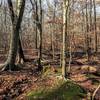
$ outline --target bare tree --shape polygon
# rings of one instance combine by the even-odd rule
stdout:
[[[19,14],[18,18],[16,19],[13,8],[12,1],[13,0],[8,0],[9,11],[10,11],[12,23],[13,29],[12,28],[11,39],[10,46],[8,58],[7,59],[2,70],[15,70],[15,62],[17,53],[18,45],[19,34],[20,26],[21,24],[24,11],[25,4],[25,0],[22,1],[24,2],[22,2]]]
[[[64,0],[63,3],[63,41],[62,54],[62,76],[65,77],[66,77],[67,73],[66,72],[66,53],[65,55],[66,47],[66,32],[67,18],[67,13],[69,0]]]
[[[94,51],[97,52],[97,29],[96,20],[97,22],[96,17],[96,0],[93,0],[94,12],[94,36],[95,40],[94,45]]]

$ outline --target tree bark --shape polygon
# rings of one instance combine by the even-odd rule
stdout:
[[[18,45],[19,34],[20,26],[21,24],[24,11],[25,4],[25,0],[23,0],[23,1],[21,5],[20,11],[18,19],[16,19],[14,14],[12,2],[11,0],[8,0],[8,4],[11,16],[12,22],[13,27],[11,35],[10,47],[8,56],[7,61],[6,61],[4,66],[2,70],[15,70],[15,62],[17,53]]]
[[[19,37],[18,44],[18,63],[21,63],[21,61],[25,62],[26,61],[24,55],[21,43],[20,35]],[[16,17],[20,16],[19,15],[21,4],[22,1],[20,0],[16,0]]]
[[[41,63],[42,57],[42,4],[41,0],[39,0],[40,10],[40,15],[38,27],[39,31],[39,56],[38,65],[38,69],[40,72],[43,68],[43,67]]]
[[[85,36],[86,42],[86,53],[87,59],[89,62],[89,35],[88,34],[89,30],[88,19],[88,9],[87,0],[86,1],[86,36],[85,34],[86,38]]]
[[[20,37],[19,36],[18,45],[18,63],[21,63],[21,61],[25,62],[26,60],[24,56],[24,55],[21,43]]]
[[[95,40],[94,43],[94,48],[95,54],[97,51],[97,29],[96,20],[97,22],[96,17],[96,2],[97,1],[93,0],[94,10],[94,36]]]
[[[66,53],[65,55],[66,47],[66,28],[67,22],[66,24],[67,20],[67,16],[66,18],[67,14],[68,1],[69,2],[68,0],[64,0],[63,3],[63,41],[62,54],[62,75],[65,79],[67,75],[66,70]]]

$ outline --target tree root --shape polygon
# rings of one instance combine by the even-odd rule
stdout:
[[[5,64],[0,64],[0,69],[2,72],[3,67],[4,69]]]
[[[16,65],[12,65],[12,66],[8,63],[4,63],[6,64],[1,64],[0,66],[0,70],[3,71],[17,71],[22,68],[20,68],[20,67]]]

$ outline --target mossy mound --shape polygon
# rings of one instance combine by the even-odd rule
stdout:
[[[33,91],[32,91],[29,93],[27,95],[28,100],[82,100],[82,97],[83,99],[86,95],[86,92],[83,88],[78,85],[71,82],[65,82],[61,80],[57,82],[56,80],[57,83],[51,88],[52,87],[47,87],[43,88],[41,87],[37,89],[39,90]]]

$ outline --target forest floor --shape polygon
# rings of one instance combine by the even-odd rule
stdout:
[[[74,99],[76,96],[77,100],[83,100],[89,100],[89,98],[93,93],[100,83],[100,71],[98,73],[98,70],[100,70],[100,59],[96,57],[93,57],[91,63],[86,64],[88,63],[87,62],[86,58],[82,57],[84,58],[75,58],[72,64],[71,65],[71,70],[70,79],[68,80],[64,80],[60,77],[61,75],[61,68],[57,65],[51,64],[53,65],[48,64],[44,66],[44,69],[42,73],[40,73],[36,72],[36,66],[32,63],[34,62],[27,62],[21,65],[20,63],[20,66],[24,68],[19,71],[11,72],[0,72],[0,100],[15,100],[16,97],[16,100],[76,100]],[[99,89],[96,94],[95,98],[96,100],[100,100],[100,89]],[[0,57],[0,63],[2,63],[4,59],[3,57]],[[56,72],[53,71],[53,67],[55,68]]]

